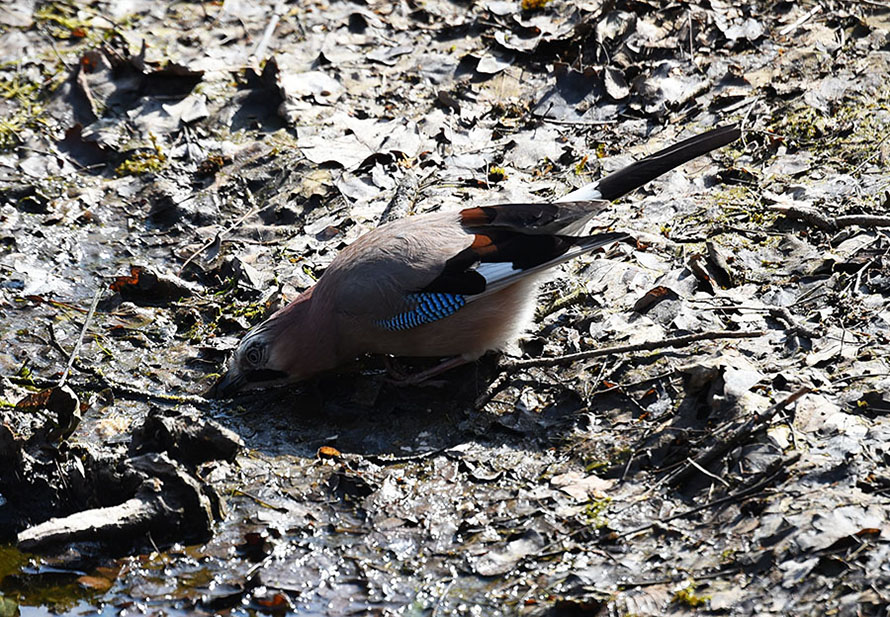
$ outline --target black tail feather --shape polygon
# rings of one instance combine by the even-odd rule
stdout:
[[[612,201],[630,192],[672,169],[704,154],[733,142],[741,136],[741,129],[736,125],[717,128],[690,138],[655,153],[605,177],[598,182],[597,187],[603,200]]]

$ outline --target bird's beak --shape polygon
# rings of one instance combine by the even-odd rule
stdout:
[[[230,368],[204,393],[204,397],[212,399],[229,398],[239,391],[244,385],[246,381],[245,377],[235,368]]]

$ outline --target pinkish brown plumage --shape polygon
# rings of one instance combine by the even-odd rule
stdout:
[[[335,368],[365,354],[453,357],[442,369],[476,359],[488,350],[499,349],[517,338],[533,315],[538,280],[543,272],[578,255],[628,237],[624,234],[577,235],[589,220],[612,201],[678,165],[737,139],[741,133],[737,127],[723,127],[691,138],[652,155],[572,193],[555,203],[484,206],[455,212],[421,215],[387,223],[357,239],[337,256],[315,286],[246,334],[236,351],[227,370],[210,393],[222,397],[241,388],[282,381],[298,381]]]

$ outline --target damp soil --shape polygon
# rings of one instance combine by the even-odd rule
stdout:
[[[11,615],[666,615],[885,615],[890,605],[890,473],[890,235],[890,6],[885,2],[660,2],[653,0],[514,2],[59,2],[13,0],[0,9],[0,366],[0,617]],[[549,200],[697,131],[740,122],[744,139],[661,178],[612,206],[596,223],[638,240],[564,265],[542,287],[535,323],[514,348],[447,373],[441,383],[409,388],[392,384],[386,358],[366,358],[313,382],[214,400],[202,398],[244,332],[316,281],[339,250],[385,220],[464,205]],[[436,360],[398,359],[402,370],[421,371]]]

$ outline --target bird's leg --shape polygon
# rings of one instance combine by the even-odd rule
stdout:
[[[409,377],[409,374],[405,367],[398,360],[398,359],[392,356],[385,355],[383,358],[383,363],[386,371],[387,381],[391,383],[397,383],[402,381]]]
[[[470,361],[462,356],[454,356],[426,370],[417,373],[409,374],[391,358],[387,357],[385,361],[390,377],[386,380],[390,383],[401,386],[408,386],[421,385],[433,387],[440,387],[446,385],[448,382],[444,380],[431,380],[432,377],[436,377],[442,373],[465,364]]]

